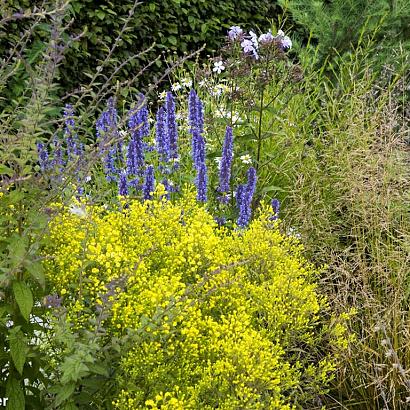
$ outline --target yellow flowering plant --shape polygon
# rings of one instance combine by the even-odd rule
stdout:
[[[309,406],[323,394],[336,366],[337,352],[347,339],[344,319],[327,325],[321,317],[326,310],[326,300],[320,296],[315,281],[319,272],[301,256],[303,250],[297,239],[281,234],[278,221],[272,219],[272,208],[263,207],[247,229],[220,228],[202,204],[198,204],[189,191],[177,202],[166,201],[158,191],[156,198],[146,202],[132,201],[124,202],[122,209],[108,211],[101,207],[84,207],[82,212],[62,209],[50,225],[50,243],[45,264],[47,278],[51,286],[50,292],[61,298],[61,310],[67,325],[76,334],[92,333],[94,328],[104,329],[104,341],[128,339],[118,359],[110,363],[111,368],[100,374],[110,374],[110,398],[105,397],[105,408],[128,409],[294,409]],[[68,400],[75,401],[76,389],[86,391],[86,379],[98,359],[99,351],[95,349],[83,362],[83,373],[77,373],[77,384]],[[64,372],[57,364],[54,370]]]

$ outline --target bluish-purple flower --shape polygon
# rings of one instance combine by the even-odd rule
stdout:
[[[232,127],[226,126],[226,132],[224,142],[222,150],[222,155],[220,164],[219,177],[219,186],[218,191],[221,193],[225,193],[229,192],[230,188],[231,169],[233,157],[233,134]]]
[[[168,133],[170,152],[170,158],[174,160],[178,160],[178,134],[176,118],[175,109],[175,100],[171,92],[167,92],[166,99],[166,125]]]
[[[138,132],[141,137],[149,136],[150,132],[149,119],[149,114],[144,95],[140,93],[140,100],[138,104],[139,107],[141,107],[138,111],[138,121],[141,125],[136,132]]]
[[[165,177],[162,181],[162,183],[166,192],[166,194],[164,195],[167,200],[171,199],[170,198],[171,186],[166,178]]]
[[[250,167],[247,174],[248,176],[248,182],[246,187],[247,195],[251,203],[256,187],[256,185],[257,179],[256,170],[254,167]]]
[[[35,145],[37,145],[37,150],[39,158],[39,162],[42,173],[43,172],[47,171],[50,167],[49,156],[47,148],[43,143],[39,142]]]
[[[117,171],[115,165],[115,161],[123,162],[122,141],[120,141],[117,120],[117,115],[116,102],[114,98],[110,97],[107,103],[107,108],[100,116],[96,123],[97,137],[99,141],[100,153],[103,154],[103,161],[105,164],[106,176],[107,180],[116,180],[116,175]]]
[[[157,151],[160,155],[161,161],[168,162],[170,158],[171,154],[169,133],[167,127],[167,119],[166,112],[164,107],[160,107],[157,112],[156,119],[156,147]]]
[[[136,138],[131,137],[127,149],[127,173],[130,175],[137,175],[139,170],[139,168],[137,160],[137,153]]]
[[[272,43],[273,43],[274,39],[275,39],[270,30],[269,32],[265,34],[261,34],[258,39],[260,44],[263,45],[268,45]]]
[[[278,219],[279,215],[280,206],[280,202],[278,199],[274,198],[273,200],[272,198],[271,206],[273,210],[273,217],[272,215],[271,219],[274,220]]]
[[[259,58],[258,54],[253,42],[251,40],[245,39],[241,42],[241,46],[243,50],[244,54],[249,54],[253,55],[254,58],[257,59]]]
[[[251,217],[252,212],[251,208],[253,196],[256,188],[256,183],[257,177],[255,168],[251,167],[248,171],[248,180],[246,185],[240,185],[237,190],[237,194],[236,197],[237,201],[237,205],[239,209],[239,216],[237,222],[238,226],[245,227],[249,224]]]
[[[197,95],[197,118],[198,130],[201,135],[203,134],[204,130],[204,119],[203,104],[199,97]]]
[[[128,126],[131,132],[131,138],[127,150],[127,170],[129,175],[141,175],[144,164],[144,147],[143,138],[149,129],[147,130],[145,123],[148,123],[148,120],[146,107],[144,107],[137,111],[131,110],[128,122]]]
[[[238,26],[231,26],[229,31],[228,32],[228,37],[230,41],[234,41],[241,38],[240,37],[243,35],[243,30]]]
[[[122,170],[120,173],[118,183],[118,189],[119,195],[124,196],[128,195],[128,185],[127,174],[126,170]]]
[[[286,37],[285,33],[281,30],[280,29],[275,37],[276,42],[277,41],[280,48],[285,51],[291,49],[292,45],[292,43],[291,39],[287,36]]]
[[[200,164],[200,165],[197,169],[196,183],[197,191],[197,200],[201,202],[206,202],[207,200],[207,168],[205,162],[204,162]]]
[[[64,164],[65,166],[63,155],[63,148],[61,142],[58,138],[56,134],[53,139],[53,157],[52,166],[58,168],[56,169],[58,172],[62,172],[63,168]]]
[[[74,110],[72,105],[68,104],[65,106],[64,113],[65,125],[64,132],[67,149],[67,160],[70,161],[76,156],[80,157],[82,153],[82,147],[78,138],[78,136],[75,131]]]
[[[107,182],[116,181],[117,179],[118,171],[115,164],[115,160],[116,150],[112,147],[106,154],[104,158],[104,169],[106,177]]]
[[[199,130],[198,117],[198,102],[197,104],[198,97],[194,89],[191,89],[189,94],[188,101],[188,119],[190,127],[190,133],[193,134],[195,130]]]
[[[146,168],[144,176],[143,193],[143,199],[148,200],[152,198],[152,194],[154,191],[155,187],[154,166],[150,165]]]
[[[109,97],[106,110],[102,112],[96,123],[97,137],[103,140],[103,142],[114,142],[118,136],[117,123],[117,110],[115,105],[116,103],[114,97]]]
[[[203,137],[199,134],[197,130],[195,130],[192,139],[192,148],[193,160],[195,169],[198,169],[204,162],[205,164],[205,142]]]

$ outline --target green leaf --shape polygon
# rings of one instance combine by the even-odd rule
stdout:
[[[101,364],[95,363],[94,363],[87,365],[89,366],[89,370],[93,373],[107,377],[108,377],[109,373],[107,368]]]
[[[97,10],[95,13],[97,17],[101,20],[104,20],[105,16],[106,15],[104,11],[100,10]]]
[[[13,174],[13,170],[10,168],[2,164],[0,164],[0,174],[6,174],[10,176]]]
[[[58,406],[63,402],[69,398],[74,392],[76,385],[74,382],[71,382],[59,387],[59,389],[56,397],[55,404]]]
[[[29,273],[33,279],[35,279],[40,285],[44,290],[45,287],[45,278],[43,266],[41,262],[37,261],[33,262],[29,261],[26,264],[26,268]]]
[[[76,357],[68,357],[61,366],[62,375],[61,380],[62,383],[67,383],[71,381],[76,381],[87,375],[89,373],[89,369],[87,365],[82,362],[80,358]]]
[[[27,239],[16,234],[14,234],[10,239],[8,244],[9,256],[12,270],[17,267],[21,264],[24,259],[26,253],[27,243]]]
[[[33,306],[33,296],[31,291],[27,284],[21,281],[13,282],[13,293],[22,315],[27,322],[29,320],[29,316]]]
[[[63,410],[78,410],[78,408],[73,402],[69,402],[64,405]]]
[[[10,353],[14,364],[18,372],[22,375],[24,364],[26,360],[27,350],[26,338],[19,328],[17,331],[11,331],[9,337]]]
[[[7,382],[6,391],[6,396],[8,399],[6,409],[9,410],[25,410],[25,399],[23,390],[19,381],[11,377]]]
[[[287,192],[286,190],[280,187],[276,186],[266,186],[268,187],[264,187],[261,191],[262,193],[266,193],[275,191],[282,192]]]
[[[150,3],[149,6],[149,10],[152,12],[154,12],[156,8],[156,5],[154,3]]]
[[[176,46],[177,42],[177,38],[174,36],[170,36],[169,35],[168,40],[172,45]]]

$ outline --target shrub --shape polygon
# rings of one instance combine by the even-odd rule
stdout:
[[[132,341],[117,363],[109,362],[111,369],[108,373],[115,374],[115,392],[111,397],[115,408],[124,409],[147,408],[253,408],[301,408],[316,400],[325,390],[336,364],[335,354],[347,341],[343,321],[336,320],[331,327],[319,319],[326,310],[326,302],[317,292],[315,281],[318,272],[301,256],[302,248],[296,240],[279,233],[278,223],[271,220],[272,209],[266,208],[247,230],[228,230],[218,227],[210,214],[188,193],[174,204],[163,199],[129,202],[123,209],[108,211],[103,208],[78,204],[62,210],[50,225],[50,244],[47,249],[46,276],[52,293],[62,299],[59,314],[65,315],[68,324],[79,334],[93,331],[95,324],[105,329],[107,339],[127,337],[132,333]],[[94,358],[81,362],[84,369],[83,377],[78,379],[79,389],[70,397],[73,401],[87,389],[86,378],[99,356],[98,350]],[[62,349],[58,362],[65,364],[70,356]],[[54,368],[57,377],[67,366]]]
[[[193,1],[181,0],[140,2],[137,6],[135,1],[107,1],[99,2],[75,0],[70,2],[73,32],[81,37],[66,54],[66,60],[60,68],[60,79],[64,91],[70,91],[81,83],[87,82],[90,75],[106,56],[107,50],[112,48],[119,35],[120,39],[112,56],[110,67],[105,67],[101,74],[111,73],[114,66],[132,59],[115,78],[126,81],[165,50],[181,53],[199,49],[205,42],[207,54],[219,47],[228,27],[236,21],[250,28],[267,25],[267,18],[273,17],[278,13],[276,3],[266,0],[258,0],[252,3],[241,0],[234,3],[226,2],[197,0]],[[18,37],[23,25],[19,22],[14,22],[9,27],[7,35],[0,43],[0,55]],[[30,2],[23,0],[8,0],[2,7],[6,16],[30,7]],[[149,78],[153,79],[153,71],[159,72],[164,70],[164,63],[158,60],[156,65],[150,67]],[[153,50],[137,59],[131,58],[156,42],[156,46]],[[36,31],[36,46],[40,47],[44,32]],[[123,25],[132,9],[132,14],[125,31]]]

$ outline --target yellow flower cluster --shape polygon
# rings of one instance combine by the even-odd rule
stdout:
[[[89,208],[81,215],[63,210],[50,225],[51,245],[47,251],[46,272],[55,293],[63,295],[69,321],[77,328],[89,327],[89,319],[100,307],[109,311],[104,323],[107,333],[120,338],[130,329],[135,333],[133,345],[122,360],[117,382],[120,387],[112,401],[115,408],[122,409],[293,409],[308,402],[308,396],[322,393],[334,368],[331,343],[337,338],[337,346],[343,345],[347,328],[338,322],[336,336],[315,331],[323,328],[319,320],[319,314],[326,301],[318,295],[314,280],[318,272],[302,258],[302,248],[295,239],[283,235],[269,218],[271,210],[266,208],[247,230],[230,230],[219,228],[205,208],[197,204],[193,196],[187,193],[178,203],[161,200],[128,203],[122,210],[108,211],[97,207]],[[317,345],[321,345],[320,354],[315,355]]]

